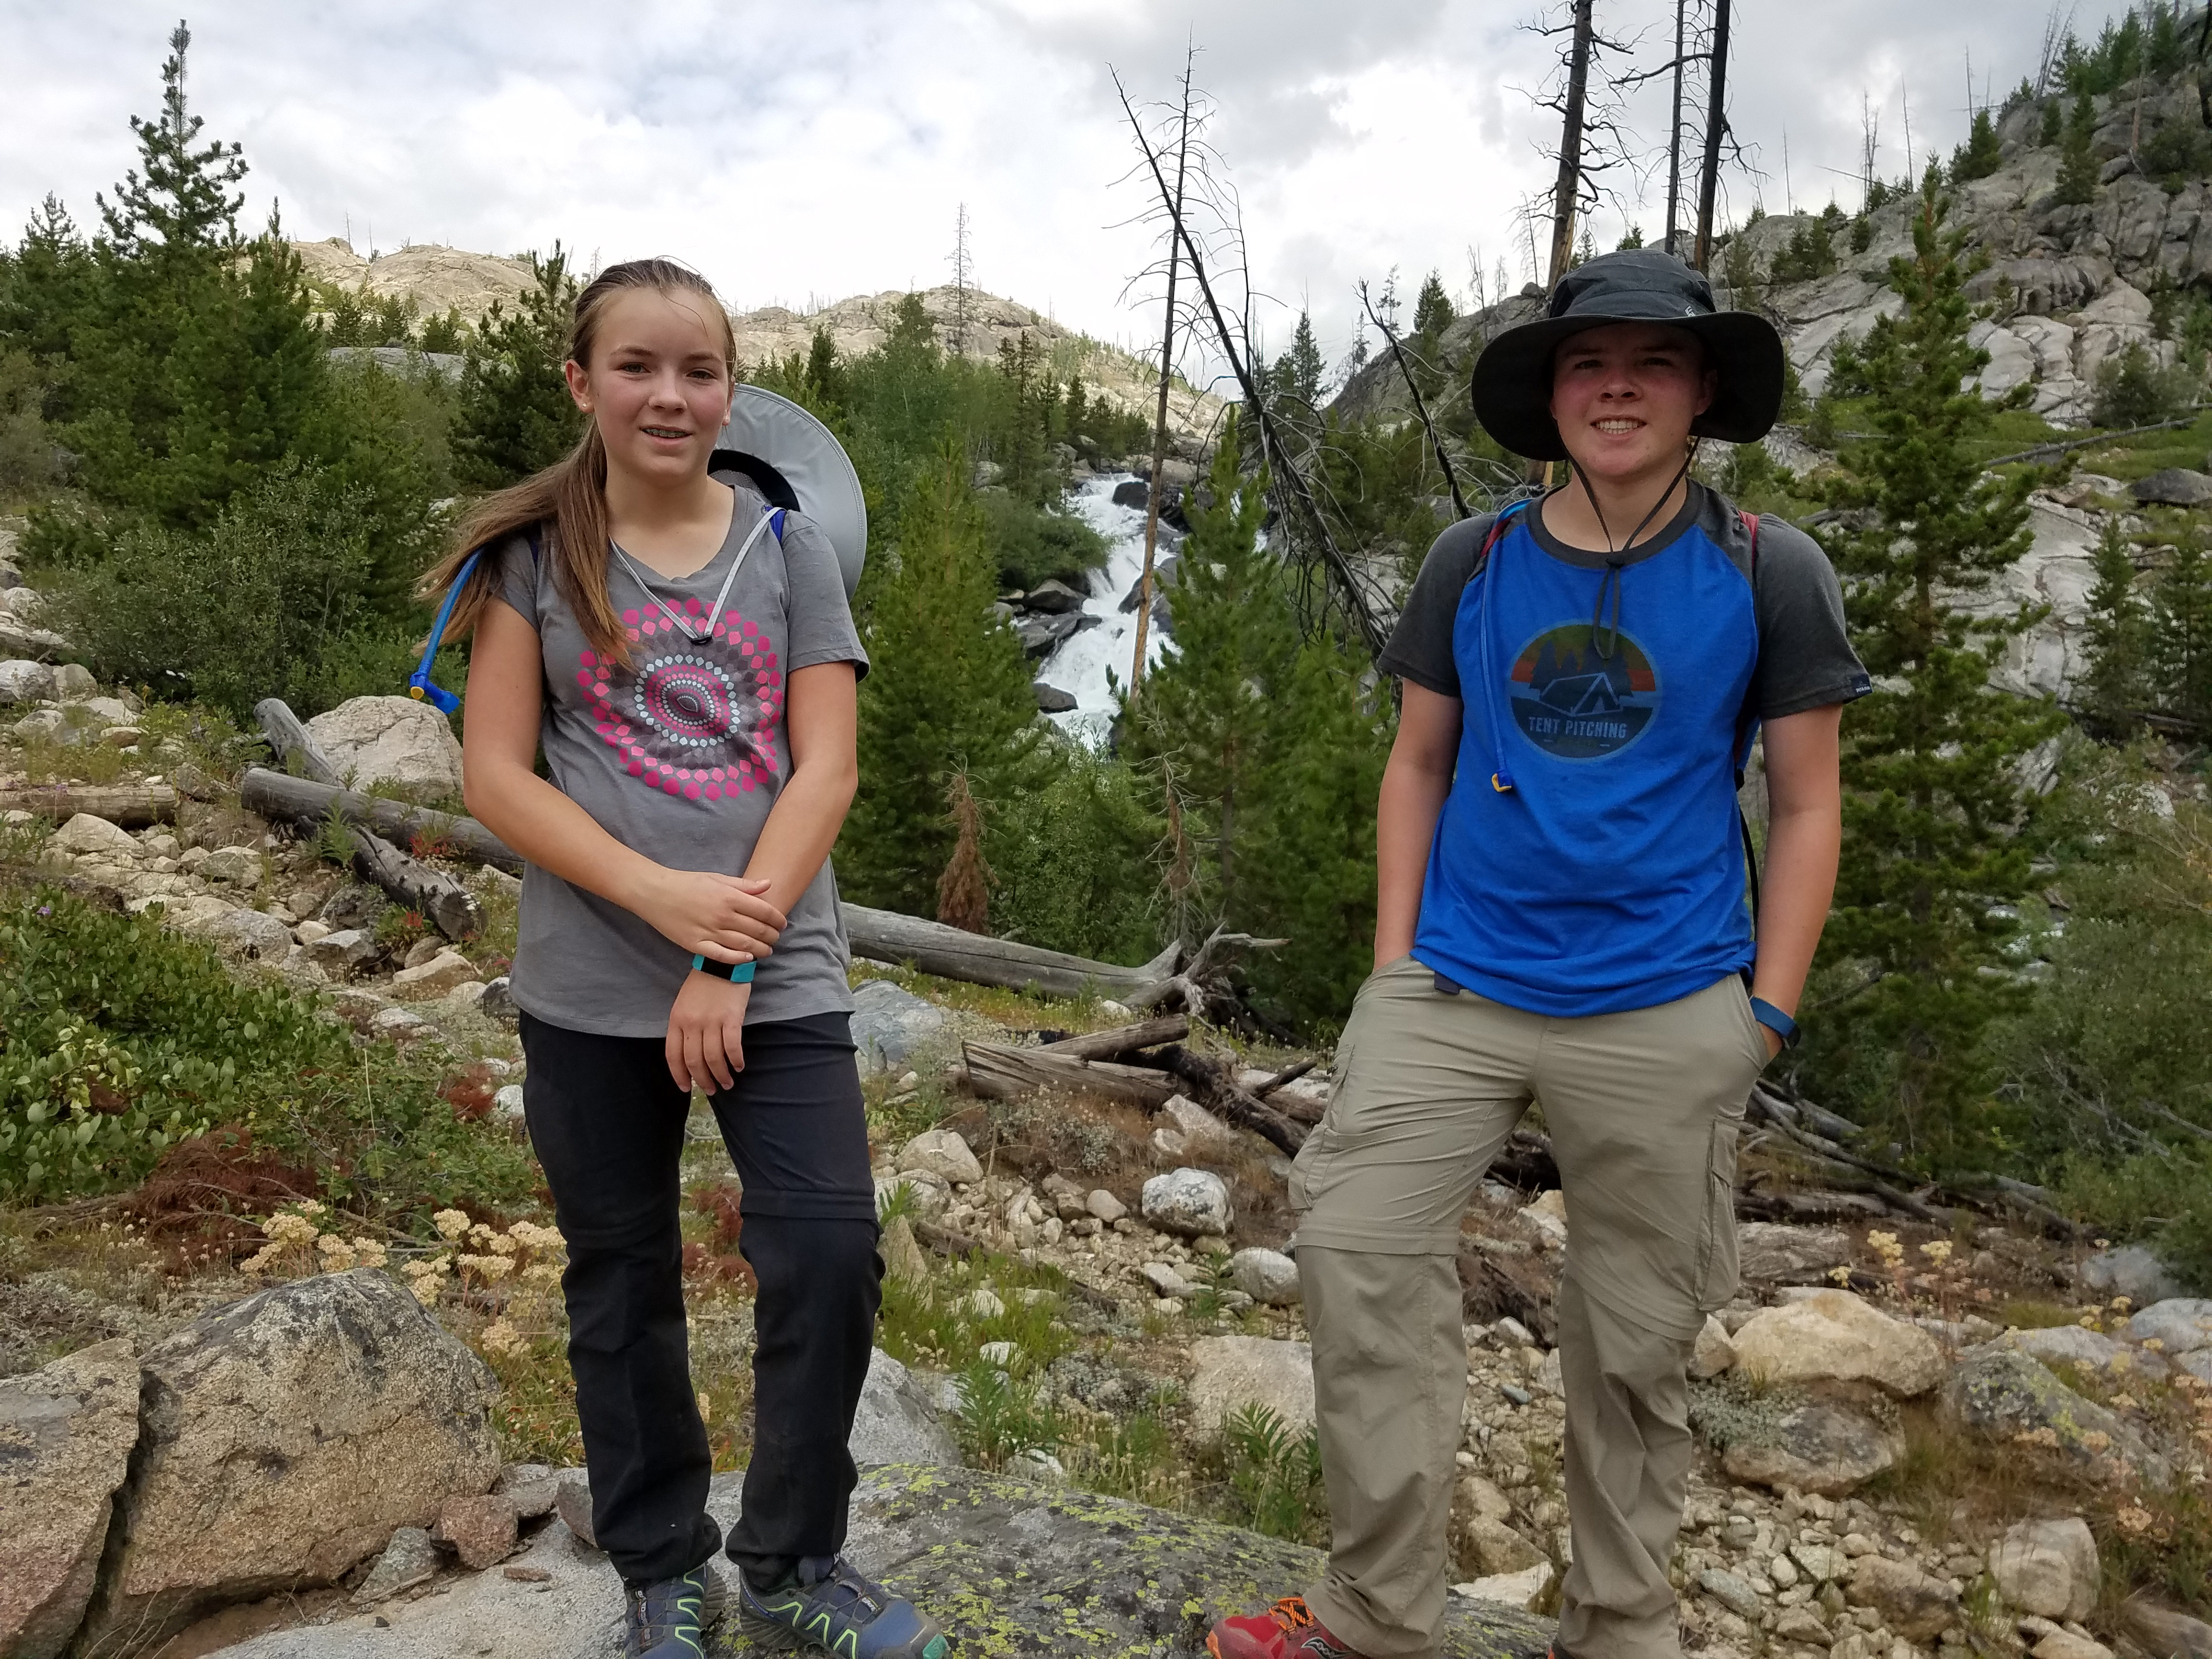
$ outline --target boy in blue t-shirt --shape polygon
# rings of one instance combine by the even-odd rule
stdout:
[[[1698,436],[1750,442],[1771,428],[1783,393],[1782,343],[1755,313],[1717,312],[1705,278],[1668,254],[1639,250],[1595,258],[1560,283],[1544,318],[1501,333],[1474,370],[1475,413],[1513,453],[1570,462],[1570,483],[1504,515],[1456,524],[1433,544],[1380,665],[1404,681],[1403,714],[1381,791],[1376,971],[1361,989],[1338,1053],[1335,1091],[1291,1179],[1334,1543],[1322,1583],[1260,1615],[1223,1620],[1207,1643],[1217,1659],[1407,1659],[1436,1650],[1445,1610],[1449,1524],[1467,1378],[1456,1260],[1462,1216],[1484,1171],[1532,1101],[1540,1100],[1563,1177],[1570,1244],[1555,1312],[1565,1404],[1565,1479],[1572,1534],[1556,1652],[1578,1659],[1676,1659],[1678,1611],[1667,1570],[1692,1462],[1685,1373],[1695,1335],[1737,1288],[1732,1197],[1737,1134],[1754,1079],[1785,1042],[1829,905],[1840,842],[1840,707],[1871,688],[1846,636],[1838,580],[1812,539],[1780,520],[1753,521],[1686,476]],[[1761,731],[1771,808],[1763,894],[1754,930],[1735,787],[1754,733]]]

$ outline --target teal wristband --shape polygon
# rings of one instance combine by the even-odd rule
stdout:
[[[691,960],[692,969],[740,984],[750,983],[754,980],[757,963],[750,961],[733,964],[708,960],[702,954],[695,954]]]

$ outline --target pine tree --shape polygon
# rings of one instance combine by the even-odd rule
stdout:
[[[139,142],[143,175],[135,169],[127,172],[112,204],[98,197],[106,238],[118,258],[127,261],[203,260],[209,252],[232,248],[238,240],[234,218],[244,200],[228,192],[247,172],[240,144],[215,141],[198,149],[192,148],[205,123],[189,111],[186,94],[186,60],[191,34],[181,21],[170,36],[171,56],[162,65],[162,113],[152,121],[133,116],[129,125]]]
[[[1913,222],[1914,257],[1892,261],[1890,284],[1905,302],[1902,317],[1878,321],[1849,368],[1852,392],[1868,398],[1875,438],[1845,454],[1847,474],[1830,492],[1835,507],[1870,514],[1870,527],[1832,541],[1856,644],[1878,688],[1847,715],[1843,756],[1845,828],[1843,863],[1823,954],[1848,990],[1814,1006],[1826,1060],[1840,1072],[1848,1055],[1859,1097],[1922,1158],[1942,1158],[1974,1151],[1991,1103],[1984,1032],[2019,1000],[2000,948],[2014,927],[1992,916],[1992,907],[2026,890],[2030,854],[2017,836],[2027,812],[2014,773],[2016,760],[2062,722],[2045,707],[1992,688],[1989,672],[2033,613],[1978,619],[1960,607],[2028,549],[2027,479],[1984,476],[1971,445],[1994,417],[1969,384],[1988,357],[1967,343],[1973,311],[1962,293],[1961,234],[1949,229],[1932,167]]]
[[[577,285],[569,271],[567,255],[557,242],[550,256],[530,255],[534,286],[519,296],[512,311],[495,300],[469,340],[456,392],[452,443],[457,472],[464,482],[483,489],[501,488],[553,464],[573,448],[582,429],[582,419],[570,398],[562,374]]]
[[[1437,342],[1455,319],[1455,309],[1437,272],[1432,269],[1425,280],[1417,295],[1413,319],[1415,335],[1423,342],[1425,351],[1433,352]]]
[[[2098,184],[2099,168],[2092,150],[2097,120],[2091,95],[2086,88],[2077,94],[2066,128],[2061,164],[2057,176],[2055,199],[2059,204],[2073,205],[2086,204],[2093,201]]]
[[[2002,166],[2002,159],[1992,112],[1985,106],[1974,112],[1968,142],[1954,151],[1950,172],[1954,183],[1962,184],[1992,175]]]
[[[1310,406],[1319,404],[1326,368],[1315,336],[1309,313],[1302,309],[1290,349],[1273,366],[1277,386],[1282,393],[1296,402]]]
[[[860,901],[918,915],[935,915],[941,878],[957,845],[957,827],[945,809],[951,776],[964,771],[975,794],[987,803],[1033,784],[1041,736],[1030,670],[1015,635],[992,612],[997,589],[981,514],[969,488],[969,457],[953,445],[917,475],[901,512],[895,565],[876,589],[864,639],[873,665],[860,691],[858,738],[860,782],[837,857],[841,880]]]
[[[2155,585],[2151,606],[2151,653],[2164,708],[2199,738],[2212,733],[2212,558],[2207,557],[2200,534],[2185,536],[2173,560]]]
[[[2106,526],[2094,552],[2095,581],[2088,596],[2085,627],[2086,672],[2081,685],[2081,708],[2088,723],[2103,736],[2123,738],[2132,732],[2148,701],[2152,637],[2151,613],[2136,586],[2136,572],[2116,516]]]
[[[2051,148],[2060,144],[2063,137],[2065,115],[2062,100],[2054,96],[2045,100],[2042,105],[2036,143],[2039,148]]]
[[[1128,750],[1139,775],[1157,775],[1160,758],[1171,756],[1182,772],[1195,823],[1189,830],[1206,853],[1199,884],[1209,914],[1237,926],[1247,919],[1238,887],[1244,847],[1267,804],[1263,783],[1272,763],[1271,737],[1298,652],[1298,633],[1277,563],[1257,544],[1267,510],[1267,474],[1243,476],[1241,424],[1233,408],[1224,425],[1204,494],[1189,509],[1190,530],[1179,552],[1177,582],[1168,592],[1173,649],[1148,675]]]

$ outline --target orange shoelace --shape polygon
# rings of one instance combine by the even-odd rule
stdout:
[[[1302,1596],[1293,1595],[1278,1600],[1269,1610],[1270,1615],[1286,1634],[1314,1626],[1316,1622]]]

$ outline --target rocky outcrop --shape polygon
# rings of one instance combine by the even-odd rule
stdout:
[[[2059,1454],[2099,1479],[2121,1482],[2140,1480],[2161,1487],[2172,1480],[2171,1464],[2118,1413],[2074,1392],[2033,1358],[2007,1345],[1991,1344],[1971,1352],[1947,1381],[1943,1397],[1946,1408],[1960,1424],[1989,1437]]]
[[[856,1564],[943,1621],[959,1659],[1056,1659],[1078,1651],[1090,1659],[1160,1659],[1200,1651],[1206,1630],[1222,1615],[1255,1611],[1320,1576],[1322,1552],[1136,1504],[1002,1475],[893,1466],[866,1474],[854,1497],[847,1553]],[[313,1627],[270,1633],[222,1650],[210,1659],[520,1659],[571,1654],[618,1637],[621,1584],[604,1556],[580,1552],[562,1528],[544,1529],[507,1570],[530,1576],[519,1580],[495,1572],[459,1582],[451,1592]],[[1448,1605],[1441,1659],[1541,1659],[1551,1635],[1550,1623],[1516,1609],[1453,1595]],[[708,1506],[726,1528],[737,1516],[741,1474],[716,1476]],[[753,1652],[728,1620],[709,1637],[708,1653],[725,1657]]]
[[[124,1482],[138,1430],[139,1369],[127,1338],[88,1346],[30,1374],[0,1382],[0,1654],[6,1659],[55,1659],[78,1626],[90,1600],[110,1527],[113,1495]]]
[[[424,318],[457,310],[465,322],[477,323],[495,301],[512,311],[516,298],[535,285],[527,262],[434,245],[419,245],[365,259],[341,238],[291,244],[312,280],[362,291],[373,297],[412,298]]]
[[[944,1030],[948,1018],[944,1011],[888,979],[868,979],[854,990],[851,1029],[858,1063],[864,1076],[900,1068],[925,1043]]]
[[[480,1363],[391,1277],[367,1269],[309,1278],[262,1292],[206,1316],[144,1355],[143,1418],[137,1454],[118,1510],[123,1540],[87,1631],[150,1643],[209,1606],[331,1581],[384,1548],[398,1526],[430,1526],[448,1496],[484,1492],[500,1468],[489,1411],[495,1385]]]
[[[957,1444],[925,1389],[902,1363],[879,1349],[873,1351],[848,1446],[855,1463],[862,1468],[890,1464],[958,1466],[960,1460]]]

